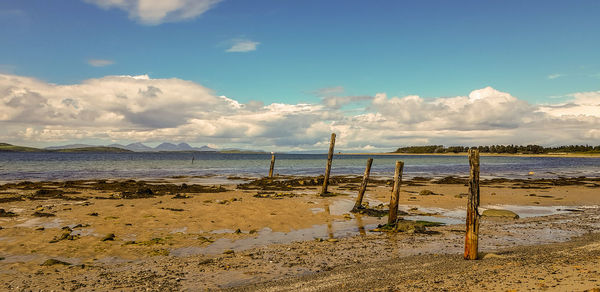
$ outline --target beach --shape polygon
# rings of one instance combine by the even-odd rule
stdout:
[[[598,287],[599,240],[597,233],[600,226],[600,178],[522,179],[482,179],[480,213],[487,209],[508,209],[519,215],[519,219],[483,217],[480,229],[481,260],[463,261],[466,195],[465,179],[454,177],[438,179],[417,177],[403,182],[400,194],[400,216],[405,219],[427,222],[425,230],[415,229],[394,233],[372,231],[387,221],[386,211],[391,189],[391,180],[371,179],[364,201],[374,214],[350,213],[362,178],[355,176],[332,177],[330,190],[335,196],[319,197],[322,178],[314,177],[277,176],[274,180],[231,177],[220,179],[218,184],[197,184],[189,182],[212,179],[208,177],[182,177],[148,180],[92,180],[7,183],[0,187],[0,208],[4,209],[0,222],[0,276],[2,289],[58,289],[105,290],[110,289],[145,290],[245,289],[250,290],[369,290],[373,289],[422,290],[458,289],[523,290],[527,289],[584,290]],[[364,270],[365,277],[351,276]],[[396,268],[403,273],[391,273]]]

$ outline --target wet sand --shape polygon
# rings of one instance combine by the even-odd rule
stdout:
[[[466,187],[459,178],[436,181],[417,178],[402,185],[400,205],[404,219],[444,222],[448,225],[427,227],[426,233],[383,233],[370,231],[388,219],[351,213],[360,179],[352,177],[335,177],[331,190],[338,196],[318,197],[320,181],[314,178],[296,178],[282,177],[274,183],[266,181],[243,184],[244,178],[229,178],[238,185],[207,186],[195,185],[185,178],[141,182],[123,181],[92,181],[7,184],[0,187],[0,208],[5,210],[0,220],[0,288],[12,290],[29,289],[62,289],[191,290],[216,288],[263,289],[284,289],[291,282],[303,289],[320,288],[338,289],[342,286],[320,286],[322,279],[341,285],[353,271],[388,265],[395,266],[405,261],[424,273],[421,279],[410,276],[415,286],[407,286],[391,275],[381,282],[373,281],[372,288],[415,289],[453,289],[460,278],[441,283],[431,282],[432,278],[452,275],[453,261],[468,271],[471,265],[479,265],[486,271],[499,264],[490,258],[470,264],[460,259],[464,234],[464,212]],[[496,252],[509,248],[507,252],[517,254],[533,244],[536,250],[563,250],[559,257],[539,258],[548,265],[557,265],[558,278],[574,274],[564,261],[583,267],[592,267],[598,263],[598,236],[585,234],[598,232],[600,225],[600,180],[580,178],[549,180],[493,180],[481,182],[481,209],[498,208],[514,210],[521,219],[484,218],[481,227],[481,251]],[[391,190],[390,181],[374,181],[367,190],[366,200],[370,208],[385,210]],[[599,286],[600,276],[596,273],[588,273],[579,281],[555,283],[557,289],[576,287],[581,290]],[[480,288],[525,290],[533,281],[497,281],[495,286],[479,286]],[[551,244],[557,242],[592,247],[571,252]],[[448,270],[420,268],[417,264],[434,265],[441,257]],[[525,264],[520,269],[523,277],[542,268]],[[50,258],[71,264],[42,266]],[[504,262],[519,262],[520,257],[502,257]],[[261,283],[281,279],[285,282]]]

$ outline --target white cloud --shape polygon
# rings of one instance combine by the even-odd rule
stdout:
[[[554,117],[563,118],[569,117],[572,118],[581,118],[585,119],[591,117],[600,118],[600,91],[593,92],[583,92],[571,94],[572,99],[567,102],[558,104],[540,106],[540,111]]]
[[[108,76],[70,85],[58,85],[22,76],[0,74],[0,141],[25,145],[87,140],[102,141],[142,141],[147,142],[182,141],[212,145],[281,151],[304,149],[326,149],[330,132],[338,133],[338,149],[363,149],[371,151],[389,151],[403,145],[427,144],[462,145],[495,144],[600,144],[600,92],[584,92],[571,94],[567,102],[542,105],[535,105],[490,87],[476,90],[465,96],[425,99],[418,96],[389,97],[384,93],[379,93],[367,100],[368,107],[347,111],[338,106],[325,103],[309,104],[263,103],[255,101],[244,104],[230,97],[218,96],[210,89],[193,82],[177,79],[153,79],[146,75],[136,76]]]
[[[166,22],[174,22],[196,18],[212,8],[223,0],[83,0],[86,2],[94,4],[105,9],[117,8],[126,11],[131,19],[138,21],[143,24],[150,25],[157,25]]]
[[[90,59],[86,62],[90,65],[96,67],[103,67],[108,66],[114,64],[114,61],[110,60],[100,59]]]
[[[243,40],[239,39],[241,40],[234,40],[234,44],[228,49],[227,48],[226,52],[246,52],[255,51],[260,43],[261,42],[250,41],[252,40]]]
[[[552,75],[548,75],[547,78],[553,80],[551,79],[555,79],[566,76],[562,74],[550,74]]]

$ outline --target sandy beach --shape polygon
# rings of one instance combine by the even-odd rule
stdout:
[[[372,232],[378,225],[387,222],[387,216],[380,214],[387,209],[392,181],[372,180],[367,191],[365,201],[381,217],[350,213],[361,179],[357,177],[333,177],[331,190],[336,196],[318,197],[321,179],[310,177],[279,177],[272,181],[231,177],[220,185],[201,185],[190,183],[194,178],[181,177],[153,181],[101,180],[4,184],[0,188],[0,288],[8,290],[186,290],[223,289],[286,291],[349,290],[517,290],[538,289],[561,290],[584,290],[600,287],[600,240],[598,233],[600,226],[600,178],[587,178],[512,180],[504,179],[482,180],[480,212],[490,208],[510,210],[519,215],[519,219],[483,217],[480,237],[481,261],[462,261],[466,185],[464,179],[446,178],[439,180],[417,178],[403,183],[400,196],[400,214],[404,219],[446,223],[428,224],[425,231],[413,230],[395,233]]]

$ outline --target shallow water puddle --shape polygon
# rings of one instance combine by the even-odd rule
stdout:
[[[508,205],[488,205],[479,208],[480,215],[484,210],[491,209],[501,209],[513,211],[521,218],[525,218],[545,216],[570,213],[574,210],[579,210],[579,208],[564,206],[530,206]],[[427,208],[419,207],[418,212],[434,214],[436,215],[416,215],[402,216],[408,220],[420,220],[444,223],[448,225],[459,224],[464,224],[466,219],[466,209],[455,209],[451,210],[439,208]],[[400,205],[399,209],[406,212],[411,213],[410,209],[414,206],[406,205]]]
[[[272,244],[284,244],[293,242],[313,240],[318,237],[323,239],[343,237],[361,234],[365,235],[367,231],[376,227],[378,223],[383,223],[383,221],[375,223],[365,224],[360,216],[355,219],[344,221],[333,221],[326,224],[315,225],[309,228],[294,230],[287,232],[273,232],[270,228],[266,227],[259,231],[257,236],[253,237],[234,240],[225,238],[218,239],[207,247],[185,247],[172,249],[169,255],[178,256],[186,256],[200,254],[220,254],[227,250],[241,251],[252,248],[264,246]],[[218,230],[222,233],[223,230]]]
[[[37,227],[50,228],[60,228],[65,225],[64,224],[62,219],[56,218],[50,220],[42,218],[32,218],[34,219],[29,219],[24,222],[20,224],[17,224],[16,227],[39,228]]]
[[[188,227],[184,227],[180,228],[177,228],[170,231],[170,234],[183,233],[183,234],[187,233]]]
[[[367,234],[368,230],[373,229],[378,225],[387,222],[385,216],[381,218],[363,216],[352,214],[350,220],[336,220],[331,218],[326,222],[307,228],[285,232],[276,232],[266,226],[253,237],[238,239],[221,238],[207,246],[201,247],[195,246],[175,248],[170,251],[171,256],[187,256],[199,254],[220,254],[227,250],[238,251],[275,244],[285,244],[293,242],[312,240],[316,238],[326,239]],[[462,209],[425,208],[413,209],[417,206],[401,205],[398,209],[414,214],[405,216],[404,219],[437,222],[443,223],[447,225],[464,224],[466,215],[466,211]],[[568,207],[560,206],[549,207],[539,206],[496,205],[483,207],[480,209],[497,208],[511,210],[523,218],[568,213],[570,212]],[[354,200],[350,198],[342,198],[328,202],[322,207],[309,208],[313,214],[324,212],[333,216],[348,214],[354,205]],[[563,238],[572,234],[562,233],[558,230],[549,230],[544,234],[540,234],[539,241],[546,241],[556,237]],[[210,233],[217,234],[234,233],[231,229],[212,230]],[[366,199],[370,206],[378,205],[383,203],[377,200]]]
[[[526,218],[544,216],[554,215],[559,214],[564,214],[572,212],[572,210],[576,210],[580,209],[576,207],[560,206],[530,206],[508,205],[488,205],[484,207],[480,207],[480,211],[488,209],[503,209],[511,211],[516,213],[521,218]]]

